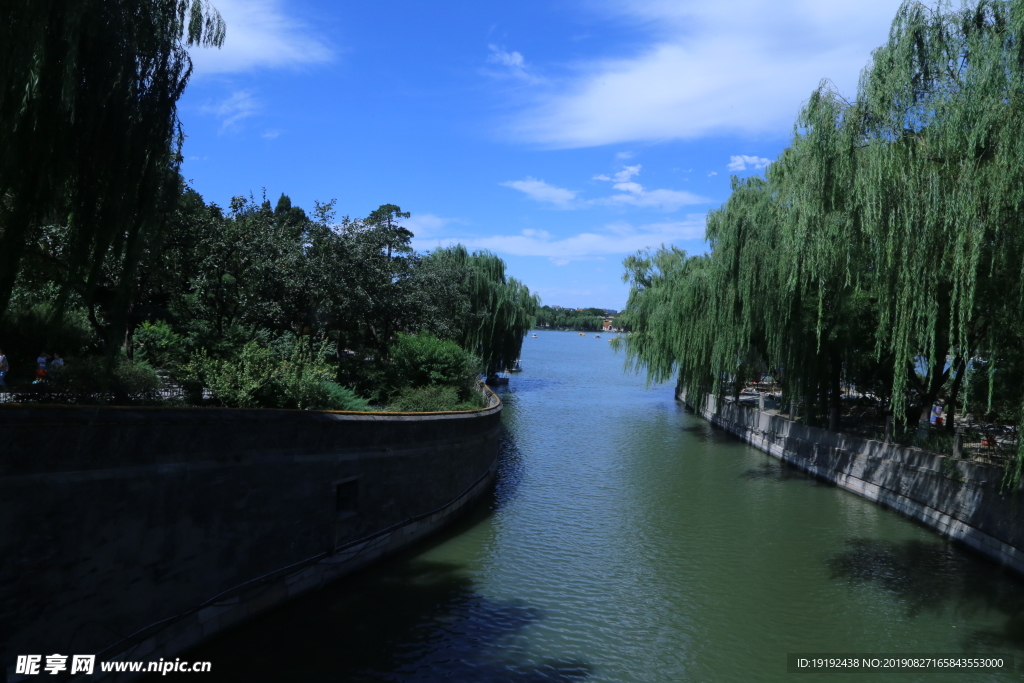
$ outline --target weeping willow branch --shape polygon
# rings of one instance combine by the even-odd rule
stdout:
[[[624,261],[631,292],[625,316],[636,332],[625,344],[629,362],[655,382],[676,375],[687,390],[724,392],[725,380],[756,370],[775,373],[790,399],[804,402],[813,413],[825,407],[835,411],[841,378],[868,387],[887,386],[895,416],[913,422],[929,408],[950,378],[949,359],[1017,357],[1024,343],[1016,322],[1024,311],[1024,231],[1021,223],[1024,189],[1024,0],[982,0],[955,10],[943,1],[934,7],[906,1],[896,14],[887,43],[873,53],[854,98],[843,98],[825,81],[812,95],[796,120],[792,142],[761,178],[735,179],[729,202],[707,216],[708,255],[691,257],[673,248],[641,253]],[[978,335],[978,318],[1002,330],[999,335]],[[1024,468],[1024,450],[1014,471]]]

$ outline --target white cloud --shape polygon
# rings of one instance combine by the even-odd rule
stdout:
[[[607,13],[625,15],[625,20],[648,31],[647,45],[628,54],[612,55],[577,65],[558,87],[535,92],[511,124],[508,131],[519,139],[549,147],[565,148],[672,139],[691,139],[713,134],[788,134],[800,106],[824,77],[834,81],[842,92],[852,93],[873,49],[883,43],[900,0],[866,0],[860,3],[832,3],[804,0],[767,3],[762,0],[735,0],[726,4],[699,0],[638,0],[626,3],[603,0]]]
[[[266,139],[274,139],[280,136],[280,131],[272,129],[268,129],[260,136]]]
[[[750,169],[763,169],[772,161],[769,159],[755,156],[743,155],[734,155],[730,157],[730,162],[727,167],[730,171],[742,171]]]
[[[261,105],[255,97],[252,91],[242,90],[233,93],[217,104],[209,104],[201,106],[201,113],[213,115],[222,121],[221,132],[234,128],[240,121],[253,115],[260,109]]]
[[[515,235],[472,236],[463,238],[451,237],[434,240],[434,246],[461,243],[471,250],[487,249],[496,253],[517,256],[547,257],[556,265],[563,265],[571,261],[601,258],[612,255],[619,257],[647,248],[662,244],[703,239],[705,228],[705,216],[701,214],[692,214],[680,221],[668,221],[634,226],[629,223],[615,223],[607,225],[601,230],[564,237],[557,237],[544,230],[526,229]]]
[[[488,63],[497,65],[505,68],[500,72],[487,72],[494,76],[510,76],[534,84],[542,81],[528,71],[524,56],[517,51],[508,51],[493,44],[488,44],[490,54],[487,59]]]
[[[595,180],[600,180],[609,181],[613,180],[619,183],[626,183],[634,176],[639,174],[642,167],[640,164],[633,166],[627,166],[623,167],[623,170],[616,173],[611,177],[604,175],[593,176]]]
[[[644,208],[655,208],[673,212],[683,206],[710,203],[711,199],[686,191],[680,191],[661,189],[648,191],[634,183],[615,185],[616,189],[626,189],[627,193],[615,195],[607,198],[594,201],[597,203],[622,206],[626,205]]]
[[[551,185],[543,181],[528,176],[523,180],[502,182],[500,185],[518,190],[524,193],[530,198],[536,201],[552,204],[560,208],[570,208],[578,192]]]
[[[402,220],[402,225],[413,233],[417,239],[422,239],[437,235],[444,227],[458,221],[452,219],[440,217],[433,214],[425,213],[420,214],[413,214],[410,218]]]
[[[518,51],[509,52],[492,44],[487,46],[491,52],[487,62],[503,65],[513,69],[522,70],[525,66],[525,61],[522,55]]]
[[[667,211],[673,211],[683,206],[710,202],[712,200],[689,192],[664,189],[645,190],[643,186],[631,179],[639,174],[642,166],[638,164],[634,166],[626,166],[612,176],[602,175],[594,176],[594,179],[613,182],[613,188],[620,193],[608,197],[591,200],[594,204],[617,206],[633,206],[643,208],[657,208]]]
[[[226,23],[226,38],[222,48],[194,48],[190,52],[197,76],[241,72],[259,68],[285,68],[331,61],[333,54],[325,41],[318,37],[310,27],[286,15],[286,4],[281,0],[217,0],[213,3],[220,12]]]
[[[707,174],[709,178],[710,177],[718,175],[717,171],[712,171]]]

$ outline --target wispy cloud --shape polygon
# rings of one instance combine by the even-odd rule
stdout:
[[[524,180],[502,182],[500,185],[518,190],[526,194],[529,198],[542,203],[548,203],[560,208],[571,208],[578,192],[548,184],[544,181],[527,176]]]
[[[591,200],[591,203],[615,206],[632,206],[644,208],[655,208],[673,212],[683,206],[708,203],[712,200],[687,191],[663,189],[648,190],[631,179],[640,173],[642,166],[638,164],[633,166],[626,166],[612,176],[602,175],[594,176],[596,180],[609,181],[613,183],[612,187],[620,193],[608,197]]]
[[[488,63],[501,67],[500,71],[487,71],[491,76],[510,76],[518,80],[530,83],[537,83],[541,80],[529,70],[522,54],[517,51],[509,51],[494,44],[488,44],[490,53],[487,59]]]
[[[240,121],[255,114],[262,107],[251,90],[241,90],[234,92],[219,103],[203,105],[200,109],[202,113],[215,116],[221,120],[221,132],[235,128]]]
[[[595,180],[611,181],[613,180],[617,183],[627,183],[633,176],[638,175],[643,165],[638,165],[632,166],[624,166],[622,170],[610,177],[606,175],[602,174],[594,176]]]
[[[523,70],[525,67],[525,61],[522,55],[518,51],[509,52],[491,43],[488,47],[491,53],[488,59],[488,63],[500,64],[515,70]]]
[[[727,167],[730,171],[737,172],[752,169],[763,169],[772,161],[769,159],[755,156],[743,155],[734,155],[730,157],[730,162]]]
[[[413,233],[415,238],[420,239],[435,237],[440,234],[443,228],[459,221],[427,213],[413,214],[410,218],[402,220],[402,225]]]
[[[513,235],[476,236],[439,238],[433,241],[435,245],[461,243],[471,249],[486,249],[503,255],[546,257],[555,265],[565,265],[572,261],[621,257],[645,248],[654,247],[660,244],[703,239],[705,228],[705,216],[701,214],[692,214],[680,221],[667,221],[634,226],[628,222],[612,223],[592,232],[585,232],[565,237],[558,237],[545,230],[527,229]]]
[[[786,135],[800,106],[824,77],[834,80],[842,92],[852,92],[872,50],[883,42],[900,0],[866,0],[860,3],[810,3],[803,0],[766,3],[761,0],[738,0],[728,3],[711,3],[704,0],[645,0],[629,3],[595,0],[599,7],[649,32],[647,43],[627,54],[612,54],[573,66],[555,88],[527,92],[507,129],[515,138],[543,146],[565,148],[672,139],[693,139],[711,134]]]
[[[265,139],[274,139],[280,136],[280,131],[273,129],[269,129],[265,131],[260,135]]]
[[[216,0],[215,5],[223,17],[227,26],[225,43],[222,48],[196,48],[190,51],[197,76],[243,72],[259,68],[285,68],[329,62],[333,56],[333,51],[311,26],[304,24],[288,14],[286,4],[281,0]]]

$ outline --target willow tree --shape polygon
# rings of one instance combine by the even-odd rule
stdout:
[[[423,269],[434,274],[449,287],[450,291],[440,298],[446,311],[438,317],[449,322],[450,328],[446,336],[480,357],[488,375],[510,368],[519,357],[524,337],[534,324],[539,306],[539,298],[530,292],[527,286],[506,274],[504,260],[487,251],[470,253],[461,245],[438,249],[423,258]]]
[[[914,379],[908,365],[916,356],[926,358],[930,379],[921,407],[925,410],[950,371],[961,377],[969,359],[983,350],[999,356],[999,349],[984,349],[995,325],[1005,324],[1006,316],[1020,316],[1022,234],[1020,212],[1024,196],[1024,151],[1020,134],[1024,120],[1024,2],[984,0],[954,12],[944,2],[933,9],[907,2],[896,16],[888,43],[877,51],[862,78],[858,100],[861,107],[866,172],[858,189],[865,212],[865,229],[884,277],[884,306],[880,327],[896,361],[894,392],[899,393]]]
[[[93,300],[105,277],[103,267],[113,268],[115,285],[130,281],[142,244],[168,213],[177,196],[182,131],[175,107],[191,74],[188,46],[220,46],[226,30],[219,13],[201,0],[9,0],[0,14],[0,214],[0,315],[6,310],[26,251],[43,225],[60,225],[69,266],[64,274],[65,294],[74,289],[86,302]],[[127,289],[122,287],[108,312],[113,330],[124,329]]]
[[[1013,374],[1024,365],[1024,230],[1024,137],[1024,0],[982,0],[954,11],[946,2],[930,7],[907,1],[896,14],[887,43],[874,52],[853,100],[844,99],[824,84],[813,94],[797,120],[792,144],[769,168],[764,179],[734,180],[732,197],[708,217],[709,256],[687,259],[679,252],[665,250],[628,259],[625,265],[633,286],[627,314],[637,333],[626,344],[632,360],[660,380],[677,368],[683,387],[722,390],[722,376],[742,377],[744,364],[757,359],[780,376],[790,397],[828,405],[835,419],[841,379],[891,396],[891,411],[913,422],[942,394],[953,412],[971,366],[984,368],[991,384],[1002,366]],[[1015,481],[1024,467],[1024,449],[1008,474]]]

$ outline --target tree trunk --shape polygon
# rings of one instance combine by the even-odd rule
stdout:
[[[842,363],[841,355],[837,349],[834,348],[830,350],[830,368],[831,372],[830,377],[829,417],[828,430],[834,432],[839,432],[842,399],[841,392],[841,377]]]
[[[956,374],[947,397],[947,404],[945,429],[950,432],[954,431],[956,404],[959,392],[961,390],[966,370],[966,358],[962,356],[956,359],[952,367],[955,369]]]

